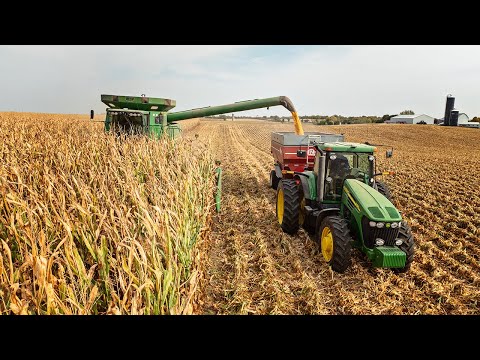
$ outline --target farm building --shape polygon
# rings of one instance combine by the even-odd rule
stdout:
[[[458,124],[467,124],[470,120],[467,114],[463,113],[459,113],[458,116]],[[444,122],[444,117],[442,117],[442,118],[438,120],[438,124],[443,124]]]
[[[479,128],[480,128],[480,123],[478,122],[466,122],[460,123],[459,121],[458,126],[462,127]]]
[[[385,123],[396,123],[413,124],[417,124],[421,122],[425,122],[427,124],[434,124],[434,117],[424,114],[416,114],[414,115],[398,115],[393,117],[389,120],[385,121]]]

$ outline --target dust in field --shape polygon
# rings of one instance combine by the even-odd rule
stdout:
[[[209,141],[224,170],[222,212],[215,218],[210,242],[206,249],[205,277],[202,283],[201,306],[196,309],[196,313],[235,314],[478,314],[479,291],[480,193],[475,184],[480,175],[480,152],[477,146],[480,133],[474,129],[438,127],[434,126],[370,124],[366,125],[326,126],[303,125],[306,131],[344,132],[347,141],[387,144],[394,148],[394,158],[385,159],[384,152],[386,148],[379,147],[378,160],[379,169],[396,171],[396,175],[383,179],[391,188],[395,203],[412,228],[416,243],[416,251],[411,270],[404,274],[395,274],[389,269],[372,268],[364,255],[357,251],[353,253],[352,266],[343,274],[333,273],[321,257],[311,237],[301,229],[296,236],[284,235],[277,223],[275,215],[275,193],[268,185],[268,179],[273,160],[270,150],[270,135],[272,131],[293,131],[293,124],[258,122],[203,121],[186,136],[198,134],[200,140]]]

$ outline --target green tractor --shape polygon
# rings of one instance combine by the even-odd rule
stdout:
[[[375,155],[376,147],[365,144],[344,142],[343,135],[319,133],[305,133],[304,137],[290,133],[272,133],[272,153],[276,161],[274,170],[272,170],[270,186],[277,190],[276,212],[279,224],[284,232],[293,235],[302,227],[314,236],[323,257],[335,272],[344,273],[351,263],[352,249],[356,248],[365,254],[375,267],[392,268],[396,273],[405,272],[410,268],[414,255],[414,239],[410,228],[392,202],[390,191],[384,182],[378,181],[377,177],[388,173],[376,173]],[[387,157],[392,156],[394,150],[387,150]]]

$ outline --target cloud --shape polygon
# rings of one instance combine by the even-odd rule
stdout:
[[[229,103],[242,100],[285,95],[291,98],[300,114],[380,115],[397,113],[406,109],[435,116],[443,116],[446,94],[455,95],[457,108],[471,116],[480,115],[480,106],[477,99],[478,89],[476,82],[480,75],[480,46],[402,46],[345,46],[288,46],[172,45],[130,46],[98,45],[89,46],[0,46],[0,110],[76,113],[87,113],[92,108],[98,112],[104,112],[104,106],[100,101],[100,93],[139,95],[144,93],[150,96],[177,99],[177,110]],[[278,107],[248,111],[242,114],[275,115],[289,115],[285,109]]]

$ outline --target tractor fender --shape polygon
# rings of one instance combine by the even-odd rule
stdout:
[[[317,231],[319,227],[324,218],[327,216],[333,215],[339,213],[340,209],[338,208],[329,208],[319,211],[316,220],[316,229]]]
[[[278,163],[275,163],[274,168],[275,166],[275,173],[277,177],[277,178],[282,179],[283,176],[281,167],[280,166]]]
[[[294,178],[300,180],[300,183],[302,187],[303,192],[305,199],[314,200],[316,199],[311,199],[309,186],[308,181],[306,176],[295,175]]]

